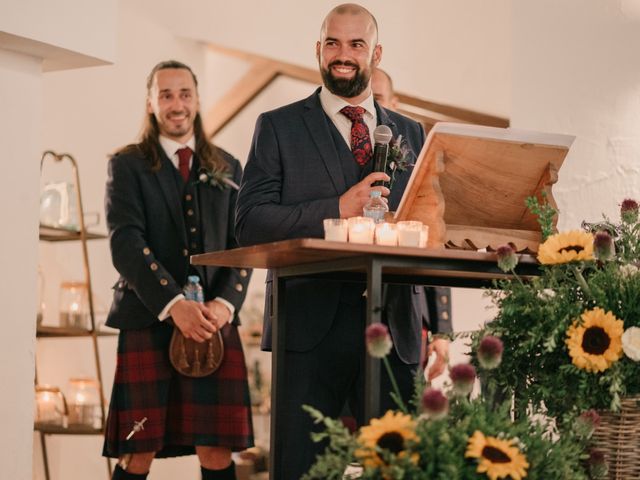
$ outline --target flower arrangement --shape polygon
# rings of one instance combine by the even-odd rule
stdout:
[[[226,171],[212,170],[201,167],[198,172],[198,183],[215,187],[221,190],[232,188],[235,190],[239,190],[239,185],[232,180],[231,173]]]
[[[543,236],[544,242],[539,246],[538,259],[541,264],[541,276],[526,282],[519,278],[498,282],[500,290],[491,294],[499,310],[497,318],[488,324],[471,343],[476,344],[482,336],[489,334],[499,336],[505,344],[505,352],[494,379],[497,391],[503,395],[515,395],[518,413],[524,415],[530,407],[544,406],[547,414],[562,423],[570,422],[582,412],[592,409],[617,411],[621,404],[621,398],[640,395],[640,269],[640,228],[638,204],[632,199],[621,203],[620,222],[614,223],[608,219],[596,224],[583,224],[584,229]],[[555,212],[548,204],[542,205],[529,198],[529,207],[538,217],[544,232],[551,232],[551,219]],[[497,253],[499,266],[506,271],[513,271],[518,257],[509,246],[502,246]]]
[[[326,417],[311,407],[304,407],[326,430],[312,434],[315,441],[324,441],[329,445],[302,480],[376,479],[380,480],[487,479],[555,479],[574,480],[603,477],[595,475],[603,472],[601,456],[594,454],[592,459],[585,451],[598,416],[585,416],[576,422],[576,427],[565,435],[552,439],[550,427],[546,420],[534,421],[527,418],[511,419],[509,401],[498,407],[480,397],[470,399],[470,391],[476,380],[476,368],[468,363],[451,367],[451,383],[441,390],[425,384],[423,374],[417,378],[411,413],[400,401],[398,411],[389,410],[382,417],[373,419],[353,435],[339,421]],[[496,337],[489,336],[479,341],[477,356],[480,370],[498,369],[503,353],[503,343]],[[375,324],[367,329],[366,341],[369,354],[382,359],[388,368],[386,356],[391,348],[391,340],[385,325]]]
[[[415,155],[408,145],[405,139],[400,135],[396,138],[392,138],[389,144],[386,165],[386,173],[390,176],[389,187],[391,190],[394,183],[398,172],[403,172],[414,165],[413,161],[415,157]]]

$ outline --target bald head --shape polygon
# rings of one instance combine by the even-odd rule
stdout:
[[[374,98],[381,107],[393,110],[397,110],[398,99],[394,92],[392,79],[385,71],[377,67],[373,72],[371,78],[371,87]]]
[[[320,35],[321,40],[326,37],[328,23],[336,16],[364,16],[368,24],[367,27],[367,33],[373,32],[374,38],[374,45],[377,44],[378,38],[378,26],[375,17],[365,8],[357,4],[348,3],[346,4],[342,4],[335,7],[327,14],[322,24]]]

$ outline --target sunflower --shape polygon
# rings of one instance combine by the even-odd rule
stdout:
[[[540,245],[538,253],[538,260],[543,264],[558,264],[579,261],[593,260],[593,234],[584,231],[576,230],[557,234],[548,237],[544,243]]]
[[[592,310],[584,311],[581,315],[582,322],[577,318],[567,331],[567,337],[566,341],[573,364],[577,367],[592,372],[601,372],[607,369],[622,356],[623,351],[622,347],[623,321],[618,319],[610,312],[605,313],[603,309],[597,307]]]
[[[415,422],[411,416],[389,410],[381,419],[372,419],[370,424],[361,428],[358,438],[358,443],[363,447],[356,450],[355,454],[362,462],[367,467],[374,468],[378,466],[385,467],[387,462],[379,455],[379,450],[384,450],[397,456],[402,457],[407,455],[407,441],[417,441],[418,437],[415,432]],[[415,453],[410,458],[417,464],[418,457]]]
[[[479,459],[478,464],[477,473],[485,473],[492,480],[503,478],[510,476],[513,480],[520,480],[528,475],[526,471],[529,466],[525,456],[521,453],[517,447],[513,445],[514,440],[504,440],[484,435],[481,431],[476,430],[473,435],[469,438],[465,457],[470,457]]]

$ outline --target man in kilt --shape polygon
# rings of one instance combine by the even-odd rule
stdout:
[[[115,377],[107,423],[103,455],[120,459],[112,479],[146,479],[153,458],[198,454],[203,480],[236,479],[230,452],[245,449],[253,445],[249,394],[244,356],[238,333],[238,312],[245,297],[250,271],[242,269],[191,266],[189,255],[237,247],[233,230],[237,190],[242,168],[237,160],[208,141],[202,128],[196,77],[188,66],[176,61],[167,61],[155,65],[147,80],[147,113],[140,143],[123,148],[110,159],[105,204],[113,264],[121,276],[114,287],[114,299],[106,324],[120,329]],[[224,359],[214,374],[199,378],[183,376],[172,367],[169,358],[169,343],[175,327],[187,338],[203,343],[219,330],[224,340]],[[203,288],[204,303],[186,299],[182,292],[189,275],[197,275]]]

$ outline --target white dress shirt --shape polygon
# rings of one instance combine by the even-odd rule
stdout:
[[[329,117],[340,133],[349,148],[351,148],[351,133],[352,121],[339,111],[346,106],[356,106],[349,103],[329,91],[326,87],[322,87],[319,95],[322,108]],[[358,105],[365,109],[363,119],[369,130],[370,137],[373,145],[373,133],[377,125],[377,116],[374,103],[373,95],[371,93],[365,100]]]

